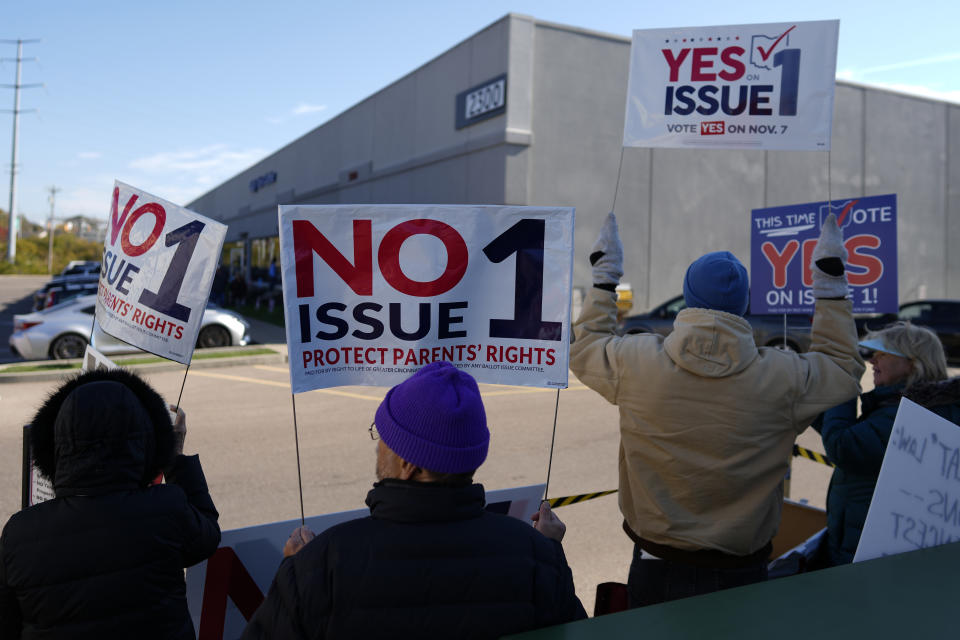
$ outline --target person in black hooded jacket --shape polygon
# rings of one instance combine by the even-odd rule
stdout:
[[[86,372],[68,379],[41,406],[31,424],[31,443],[36,466],[54,485],[55,498],[14,514],[5,525],[0,542],[0,638],[133,638],[194,639],[195,633],[185,598],[184,568],[210,557],[220,542],[218,518],[197,456],[182,456],[185,416],[179,409],[175,426],[161,396],[133,372],[119,369]],[[167,484],[151,484],[162,470]]]

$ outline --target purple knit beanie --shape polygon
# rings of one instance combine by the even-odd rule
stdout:
[[[484,461],[488,451],[489,437],[483,404],[476,381],[468,374],[459,370],[448,362],[439,361],[427,365],[405,381],[390,389],[377,411],[375,417],[377,430],[386,445],[403,459],[426,470],[441,473],[463,473],[475,471]]]

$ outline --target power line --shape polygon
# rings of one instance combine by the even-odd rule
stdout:
[[[10,175],[10,183],[8,221],[8,245],[7,258],[10,263],[14,263],[16,254],[16,226],[15,221],[17,160],[18,154],[19,113],[36,111],[32,109],[23,111],[20,108],[20,89],[40,87],[42,83],[21,84],[21,67],[24,60],[32,61],[37,58],[22,58],[22,44],[39,42],[39,39],[18,39],[16,40],[0,40],[0,42],[17,45],[17,58],[0,58],[0,61],[16,61],[16,82],[12,85],[0,85],[5,88],[14,88],[13,129]]]

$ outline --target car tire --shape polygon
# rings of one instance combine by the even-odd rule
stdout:
[[[49,356],[53,359],[59,360],[64,359],[74,359],[83,357],[88,343],[87,339],[78,334],[73,333],[69,333],[57,337],[51,344],[49,351]]]
[[[198,337],[197,348],[209,348],[230,346],[232,343],[230,335],[227,329],[220,325],[210,325],[201,329]]]

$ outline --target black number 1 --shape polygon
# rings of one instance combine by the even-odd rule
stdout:
[[[206,223],[198,221],[193,221],[168,233],[165,239],[166,247],[179,244],[161,283],[157,292],[144,289],[141,294],[139,302],[154,310],[185,322],[189,321],[191,309],[177,302],[185,274],[200,234]]]
[[[499,263],[516,252],[514,317],[510,319],[490,319],[490,337],[502,338],[561,341],[562,323],[542,321],[544,250],[545,220],[522,219],[489,243],[482,251],[492,263]]]

